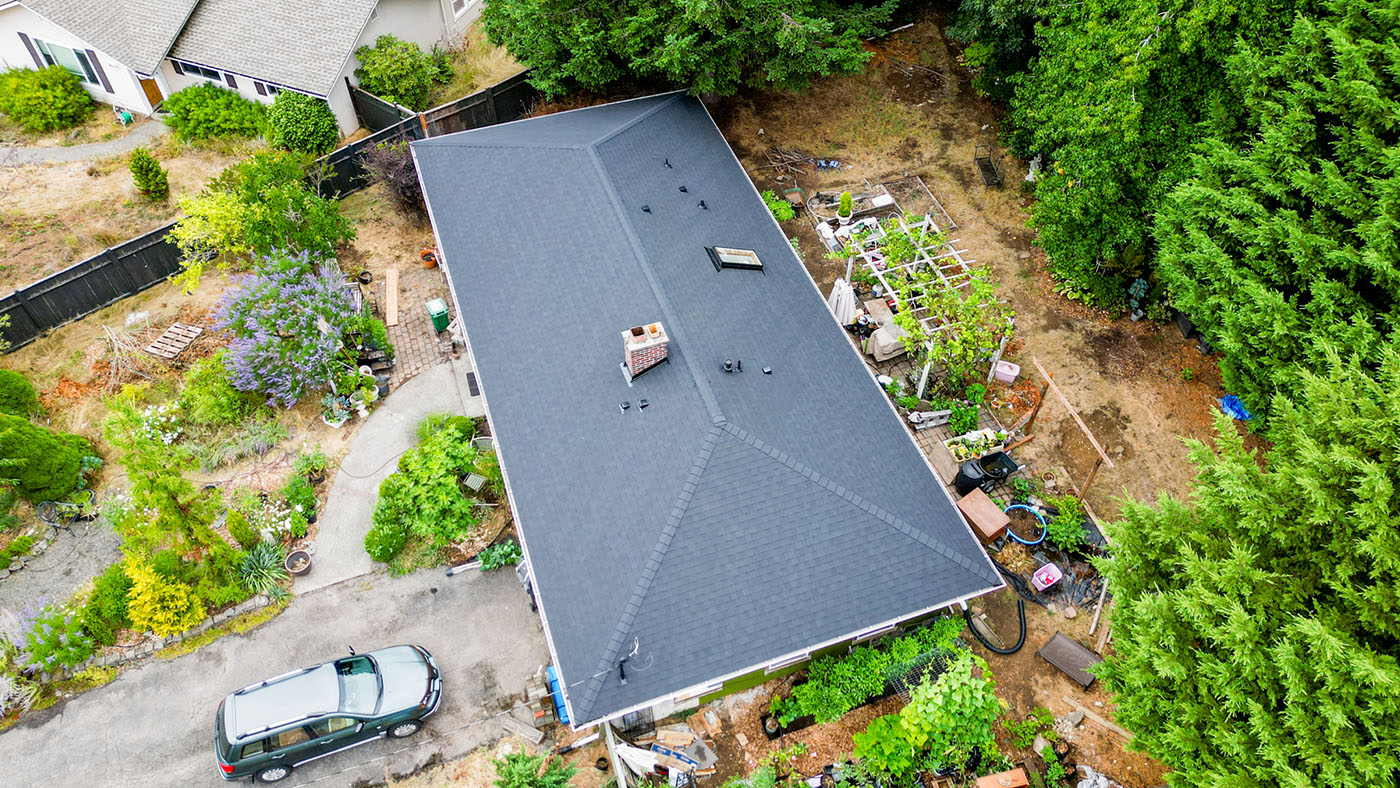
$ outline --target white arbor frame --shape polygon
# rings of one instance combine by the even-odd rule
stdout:
[[[955,329],[952,325],[940,322],[922,303],[905,303],[898,289],[891,286],[887,274],[898,272],[906,279],[911,279],[916,271],[930,270],[940,286],[964,298],[964,292],[975,276],[972,266],[976,261],[963,258],[966,249],[957,249],[959,239],[948,239],[929,213],[914,221],[898,211],[880,222],[858,243],[852,239],[847,246],[848,257],[847,278],[849,282],[854,262],[857,258],[880,284],[882,291],[890,294],[899,310],[913,315],[926,334]],[[890,265],[879,248],[879,241],[889,235],[885,225],[890,221],[897,222],[900,232],[916,242],[913,260],[897,265]],[[987,380],[991,381],[1010,335],[1002,339],[991,360]],[[922,370],[916,396],[923,399],[933,364],[929,361]]]

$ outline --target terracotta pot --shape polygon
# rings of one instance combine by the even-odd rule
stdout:
[[[283,565],[291,575],[300,576],[307,574],[311,567],[311,555],[305,550],[293,550],[287,557]]]

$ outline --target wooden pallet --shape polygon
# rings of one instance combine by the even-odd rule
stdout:
[[[168,360],[173,360],[203,333],[204,328],[179,322],[175,322],[149,345],[145,347],[145,351],[158,357]]]

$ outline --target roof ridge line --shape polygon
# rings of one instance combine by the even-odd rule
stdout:
[[[681,91],[677,90],[667,94],[660,94],[667,96],[666,100],[657,102],[656,105],[624,123],[619,127],[608,132],[597,139],[587,143],[587,147],[593,148],[607,141],[643,121],[663,109],[675,103]]]
[[[464,134],[476,129],[470,129],[459,132],[455,132],[437,137],[431,137],[420,140],[416,140],[412,142],[432,142],[428,147],[457,148],[508,149],[543,150],[566,150],[585,151],[590,150],[590,145],[586,143],[572,144],[534,144],[512,143],[481,143],[457,141],[447,141],[452,137],[458,134]]]
[[[714,418],[714,424],[707,433],[647,561],[643,567],[611,638],[604,648],[603,655],[593,676],[588,679],[588,684],[576,713],[585,720],[607,676],[615,665],[626,638],[677,531],[722,433],[727,423],[721,418]]]
[[[776,447],[761,440],[752,432],[741,429],[727,421],[718,427],[751,447],[767,455],[772,459],[853,505],[865,511],[897,531],[980,577],[998,583],[1002,581],[999,575],[990,576],[976,568],[989,569],[970,559],[952,547],[914,527],[900,517],[865,499],[827,477],[819,471],[799,461]]]
[[[622,202],[610,174],[599,157],[595,146],[589,145],[586,149],[600,177],[601,184],[605,190],[629,244],[661,311],[667,333],[675,340],[672,345],[681,348],[680,355],[694,382],[709,415],[716,423],[723,421],[724,417],[715,394],[699,369],[697,359],[688,350],[697,346],[688,343],[685,329],[672,306],[669,298],[657,279],[644,248],[623,208]],[[663,107],[673,104],[674,100],[661,103]]]

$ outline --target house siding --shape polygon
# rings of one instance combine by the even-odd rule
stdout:
[[[476,16],[470,9],[450,27],[445,25],[444,19],[452,20],[450,0],[380,0],[373,19],[366,25],[354,48],[373,45],[375,40],[382,35],[391,35],[416,44],[425,51],[430,51],[436,45],[449,45],[459,24],[462,30]],[[348,59],[328,99],[344,133],[351,133],[359,126],[345,81],[358,85],[359,81],[353,74],[360,64],[353,54]]]
[[[31,39],[38,39],[77,50],[94,51],[101,69],[111,86],[111,91],[104,90],[103,85],[84,82],[84,87],[95,101],[122,107],[136,114],[149,115],[152,109],[140,85],[138,76],[125,65],[102,52],[80,38],[21,5],[14,4],[0,8],[0,66],[7,68],[35,68],[35,62],[18,34],[23,33]]]

